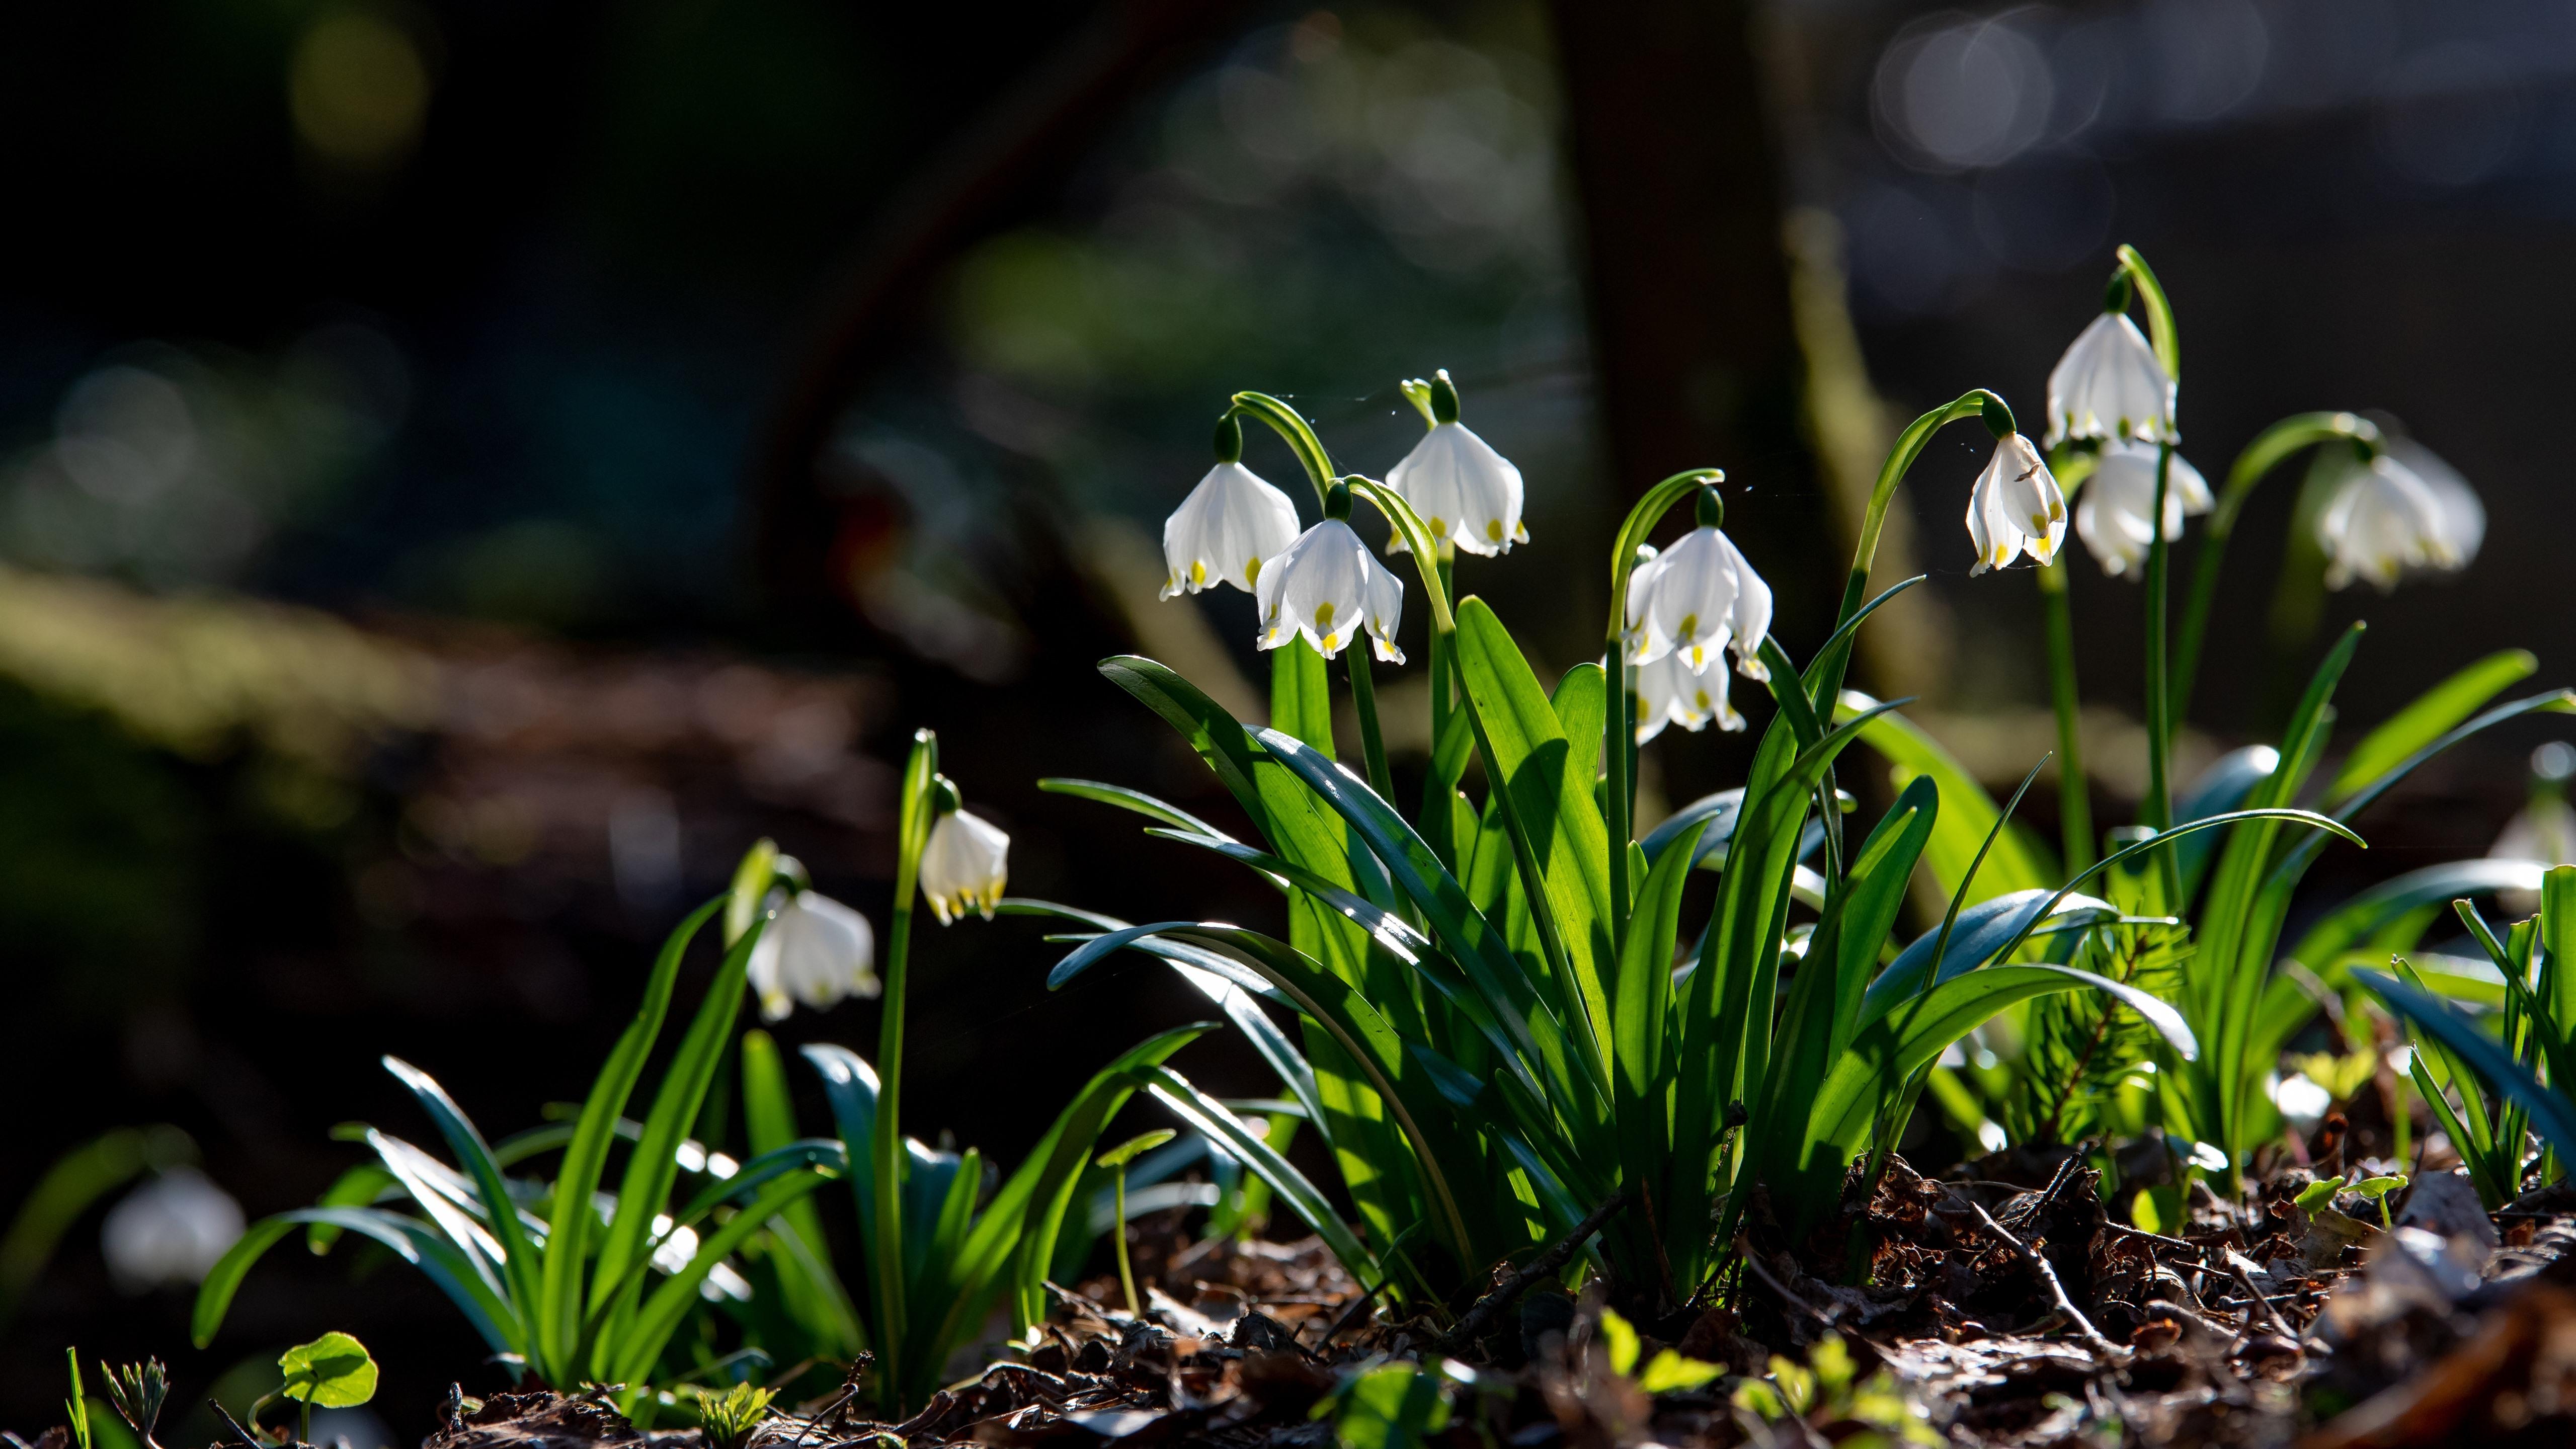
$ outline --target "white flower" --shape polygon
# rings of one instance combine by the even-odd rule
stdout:
[[[846,997],[875,998],[882,988],[873,968],[875,941],[870,923],[857,911],[814,891],[775,891],[771,896],[773,915],[753,949],[747,968],[748,980],[759,999],[764,1018],[774,1021],[787,1017],[798,1000],[814,1010],[826,1009]]]
[[[2326,583],[2337,590],[2360,578],[2387,592],[2410,569],[2453,571],[2465,566],[2482,542],[2485,525],[2484,510],[2466,483],[2425,449],[2393,440],[2390,449],[2365,467],[2356,464],[2335,488],[2317,519],[2317,538],[2328,559]]]
[[[918,866],[919,884],[942,925],[963,917],[971,909],[990,920],[1006,885],[1009,836],[993,824],[959,809],[940,816],[933,826]]]
[[[2006,566],[2018,550],[2042,565],[2052,561],[2062,541],[2066,522],[2065,500],[2058,484],[2028,440],[2016,432],[1999,438],[1993,457],[1974,485],[1965,521],[1979,557],[1971,575]]]
[[[1447,537],[1459,548],[1484,556],[1494,556],[1528,539],[1523,520],[1524,484],[1519,470],[1464,425],[1451,420],[1434,424],[1408,455],[1387,473],[1385,483],[1409,503],[1435,536]]]
[[[1627,617],[1629,662],[1643,666],[1673,654],[1693,673],[1706,671],[1726,649],[1733,652],[1738,670],[1753,680],[1769,678],[1757,655],[1772,619],[1772,591],[1719,528],[1703,524],[1658,556],[1639,566],[1630,578]]]
[[[1196,592],[1222,582],[1252,592],[1264,561],[1276,555],[1297,536],[1296,512],[1287,496],[1236,461],[1215,465],[1166,521],[1163,538],[1168,574],[1160,596],[1167,600],[1186,592]]]
[[[2084,482],[2074,509],[2075,530],[2107,575],[2119,576],[2137,571],[2154,537],[2148,518],[2154,512],[2159,446],[2127,440],[2105,443],[2094,472]],[[2162,534],[2168,542],[2181,536],[2185,517],[2207,513],[2215,502],[2205,479],[2176,452],[2169,462]]]
[[[1668,652],[1651,662],[1637,667],[1634,682],[1640,705],[1635,728],[1636,742],[1641,745],[1659,735],[1668,724],[1676,724],[1698,733],[1714,718],[1726,732],[1746,729],[1745,718],[1731,707],[1727,696],[1729,677],[1723,666],[1693,672],[1678,652]]]
[[[110,1211],[102,1227],[102,1249],[113,1279],[124,1292],[139,1293],[164,1285],[196,1285],[245,1232],[245,1216],[234,1198],[194,1168],[179,1167],[164,1173],[127,1196]]]
[[[2536,748],[2531,759],[2533,786],[2526,806],[2509,821],[2487,853],[2491,859],[2526,861],[2545,867],[2576,862],[2576,811],[2566,799],[2566,781],[2576,770],[2576,749],[2563,741],[2549,741]],[[2498,892],[2498,904],[2513,918],[2539,911],[2542,899],[2537,891],[2509,890]]]
[[[2166,372],[2149,341],[2124,313],[2106,312],[2098,316],[2069,347],[2048,378],[2048,430],[2044,442],[2051,449],[2070,438],[2175,439],[2176,384]]]
[[[1275,649],[1300,634],[1329,661],[1357,637],[1365,621],[1377,658],[1401,664],[1405,658],[1394,642],[1402,611],[1403,591],[1400,581],[1377,559],[1344,520],[1328,518],[1309,529],[1263,566],[1257,594],[1261,629],[1259,649]]]

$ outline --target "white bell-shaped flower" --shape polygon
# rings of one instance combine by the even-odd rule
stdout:
[[[2008,565],[2017,551],[2042,564],[2052,562],[2064,537],[2067,511],[2064,496],[2045,463],[2024,436],[2012,431],[1999,438],[1992,459],[1974,484],[1966,516],[1967,528],[1979,555],[1971,575]]]
[[[2074,508],[2074,529],[2107,575],[2118,576],[2137,574],[2155,535],[2149,519],[2155,510],[2159,445],[2123,440],[2105,444],[2093,473],[2084,481]],[[2215,502],[2205,478],[2176,452],[2169,461],[2162,532],[2168,542],[2180,537],[2186,517],[2207,513]]]
[[[1634,678],[1639,704],[1635,728],[1636,742],[1641,745],[1659,735],[1668,724],[1677,724],[1696,734],[1714,719],[1724,731],[1740,731],[1746,728],[1745,718],[1731,707],[1728,698],[1729,672],[1722,666],[1694,672],[1677,652],[1668,652],[1653,661],[1637,667]]]
[[[1346,521],[1329,517],[1304,532],[1263,567],[1257,595],[1260,622],[1259,649],[1272,650],[1301,635],[1327,660],[1337,657],[1366,627],[1378,659],[1401,664],[1405,658],[1394,642],[1403,609],[1402,582],[1376,558]]]
[[[2453,571],[2465,565],[2483,539],[2484,514],[2473,493],[2452,473],[2437,487],[2391,449],[2364,466],[2355,466],[2334,489],[2317,519],[2316,537],[2327,558],[2326,584],[2338,590],[2359,579],[2387,592],[2409,570]]]
[[[920,861],[918,875],[921,888],[941,923],[947,925],[972,910],[990,920],[1006,888],[1009,835],[994,825],[961,809],[942,814],[934,823]]]
[[[113,1280],[121,1290],[132,1295],[166,1285],[196,1286],[245,1232],[245,1216],[238,1202],[194,1167],[171,1168],[127,1196],[109,1212],[102,1226],[102,1249]]]
[[[875,940],[871,925],[861,913],[816,891],[778,891],[771,893],[772,917],[754,947],[745,971],[766,1019],[776,1021],[789,1015],[798,1001],[815,1010],[827,1009],[846,997],[875,998],[882,988],[874,969]]]
[[[1285,548],[1298,534],[1295,508],[1287,496],[1235,460],[1214,466],[1166,521],[1162,537],[1168,576],[1160,594],[1164,600],[1224,583],[1252,592],[1264,562]]]
[[[2069,347],[2048,377],[2048,448],[2070,439],[2141,439],[2149,441],[2179,438],[2175,429],[2176,383],[2163,367],[2150,342],[2123,312],[2105,312],[2096,317]]]
[[[1757,655],[1771,621],[1773,603],[1771,589],[1718,527],[1703,523],[1667,550],[1634,570],[1629,585],[1628,629],[1630,662],[1642,666],[1673,654],[1693,673],[1704,672],[1721,659],[1721,651],[1732,651],[1739,671],[1752,680],[1769,678]]]
[[[1407,456],[1387,473],[1385,483],[1408,502],[1434,535],[1449,539],[1456,547],[1485,557],[1500,554],[1528,537],[1523,521],[1524,487],[1521,471],[1461,423],[1452,420],[1435,423]]]
[[[2401,435],[2387,438],[2384,448],[2411,472],[2433,493],[2440,515],[2439,533],[2456,560],[2449,568],[2461,568],[2473,561],[2481,546],[2486,528],[2486,515],[2481,501],[2466,480],[2444,460],[2419,443]]]

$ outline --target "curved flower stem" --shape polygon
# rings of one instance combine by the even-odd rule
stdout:
[[[2094,850],[2088,783],[2081,760],[2079,732],[2080,698],[2078,688],[2066,564],[2062,556],[2037,570],[2046,624],[2052,699],[2059,741],[2061,834],[2065,870],[2071,873],[2091,865]]]
[[[2001,398],[1987,389],[1975,389],[1920,416],[1903,430],[1883,465],[1868,502],[1837,619],[1837,627],[1855,617],[1866,600],[1868,579],[1893,494],[1938,429],[1952,422],[1982,417],[1988,403],[2003,407]],[[1809,695],[1819,709],[1828,708],[1839,696],[1853,643],[1848,636],[1828,646],[1809,667],[1814,683]]]
[[[900,1362],[906,1318],[901,1217],[903,1152],[899,1116],[909,947],[919,866],[935,812],[937,745],[934,733],[918,729],[903,777],[898,836],[898,867],[884,969],[879,1051],[876,1065],[879,1083],[872,1142],[875,1239],[869,1276],[875,1285],[879,1319],[875,1336],[881,1379],[898,1397],[908,1366]]]
[[[1721,469],[1693,469],[1671,475],[1654,486],[1633,506],[1619,530],[1612,553],[1610,601],[1605,647],[1610,689],[1610,722],[1604,753],[1609,774],[1607,785],[1609,857],[1607,864],[1611,898],[1613,953],[1624,951],[1631,898],[1627,846],[1633,837],[1636,768],[1634,672],[1626,662],[1625,620],[1629,582],[1637,564],[1637,551],[1670,508],[1699,488],[1724,481]]]
[[[1232,411],[1253,417],[1265,423],[1285,441],[1298,459],[1316,492],[1320,505],[1335,479],[1335,471],[1329,454],[1310,424],[1289,404],[1268,394],[1248,391],[1235,394],[1231,401]]]
[[[2264,430],[2237,455],[2209,517],[2176,645],[2171,675],[2175,718],[2186,718],[2221,564],[2232,531],[2253,488],[2281,464],[2307,447],[2344,440],[2376,454],[2382,438],[2376,425],[2347,412],[2310,412],[2287,417]]]

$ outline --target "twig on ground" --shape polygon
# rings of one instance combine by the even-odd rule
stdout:
[[[2286,1320],[2254,1284],[2242,1265],[2232,1259],[2228,1263],[2229,1273],[2246,1292],[2280,1335],[2298,1346],[2302,1355],[2307,1351],[2304,1335],[2289,1326]],[[2250,1322],[2251,1312],[2249,1308],[2248,1315]]]
[[[1444,1351],[1455,1352],[1481,1339],[1499,1313],[1510,1306],[1530,1284],[1560,1270],[1602,1226],[1632,1201],[1634,1194],[1625,1190],[1610,1197],[1567,1233],[1491,1291],[1478,1299],[1441,1343]]]
[[[2160,1298],[2148,1301],[2144,1306],[2148,1312],[2165,1312],[2192,1324],[2214,1338],[2231,1340],[2237,1337],[2236,1331],[2220,1324],[2184,1305]]]
[[[2200,1250],[2199,1246],[2186,1240],[2151,1232],[2132,1226],[2106,1220],[2103,1226],[2113,1231],[2137,1238],[2196,1253]]]
[[[1319,1353],[1330,1345],[1332,1340],[1355,1325],[1392,1278],[1391,1274],[1374,1287],[1364,1289],[1351,1299],[1335,1317],[1319,1339],[1315,1349]]]
[[[1832,1317],[1795,1293],[1770,1273],[1750,1250],[1744,1239],[1740,1235],[1735,1245],[1737,1258],[1784,1301],[1798,1307],[1829,1327],[1834,1323]]]
[[[2014,1249],[2037,1273],[2047,1287],[2057,1307],[2075,1326],[2081,1339],[2098,1355],[2116,1361],[2126,1361],[2131,1352],[2107,1339],[2072,1301],[2048,1260],[2000,1225],[1984,1207],[1970,1199],[1969,1205],[1986,1228]]]

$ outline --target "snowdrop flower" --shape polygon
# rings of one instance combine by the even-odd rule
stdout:
[[[2177,387],[2148,340],[2126,316],[2127,289],[2125,277],[2114,282],[2111,308],[2095,318],[2069,347],[2048,378],[2048,428],[2044,444],[2051,449],[2070,439],[2139,439],[2149,441],[2178,439],[2175,417]]]
[[[1386,483],[1409,503],[1433,533],[1472,553],[1491,557],[1528,538],[1522,518],[1524,487],[1520,471],[1459,421],[1458,398],[1444,369],[1428,387],[1430,428],[1422,440],[1386,474]],[[1403,548],[1400,533],[1389,551]]]
[[[1661,733],[1668,724],[1678,724],[1696,734],[1714,718],[1723,731],[1745,730],[1747,721],[1728,704],[1728,671],[1722,667],[1693,672],[1677,652],[1670,652],[1636,670],[1633,683],[1640,702],[1635,731],[1637,744],[1643,745]]]
[[[2121,439],[2104,445],[2094,472],[2084,482],[2074,509],[2075,530],[2108,576],[2135,575],[2155,535],[2148,518],[2155,510],[2159,446]],[[2168,542],[2181,536],[2185,517],[2208,513],[2215,501],[2203,476],[2176,452],[2169,461],[2162,532]]]
[[[1366,628],[1378,659],[1401,664],[1405,658],[1394,642],[1402,611],[1403,591],[1400,581],[1379,561],[1346,522],[1349,504],[1347,487],[1337,484],[1330,492],[1325,519],[1296,538],[1284,551],[1264,565],[1257,594],[1261,630],[1258,647],[1270,651],[1301,635],[1327,660],[1334,658]]]
[[[828,1008],[846,997],[875,998],[882,988],[873,965],[875,942],[870,922],[850,907],[810,890],[776,890],[770,896],[771,918],[747,962],[747,977],[758,998],[765,1020],[784,1020],[798,1001],[817,1011]]]
[[[1979,555],[1971,576],[2008,565],[2017,551],[2042,564],[2052,562],[2063,539],[2067,513],[2063,494],[2044,462],[2025,437],[2008,428],[1998,435],[1995,453],[1973,487],[1966,518],[1967,528]]]
[[[1772,619],[1772,591],[1717,526],[1720,515],[1713,490],[1702,491],[1698,527],[1667,550],[1636,569],[1630,577],[1627,616],[1629,663],[1644,666],[1673,655],[1694,675],[1708,671],[1725,650],[1734,653],[1737,669],[1751,680],[1769,678],[1757,655]]]
[[[245,1232],[245,1215],[233,1198],[195,1168],[181,1167],[165,1172],[127,1196],[110,1211],[102,1227],[102,1249],[112,1276],[121,1290],[133,1295],[164,1285],[194,1286]]]
[[[1166,600],[1225,582],[1251,593],[1264,562],[1284,549],[1297,535],[1296,510],[1287,495],[1240,464],[1240,425],[1229,413],[1219,424],[1216,441],[1219,460],[1165,522],[1163,540],[1168,576],[1159,596]]]
[[[2465,566],[2482,542],[2485,525],[2484,510],[2466,483],[2425,449],[2393,440],[2388,450],[2366,465],[2357,464],[2333,490],[2317,521],[2317,538],[2328,559],[2326,584],[2339,590],[2360,578],[2387,592],[2408,569],[2454,571]],[[2426,462],[2433,477],[2413,465]]]
[[[990,823],[961,809],[952,809],[936,818],[919,863],[919,883],[943,926],[963,917],[970,909],[990,920],[1006,886],[1009,835]]]

